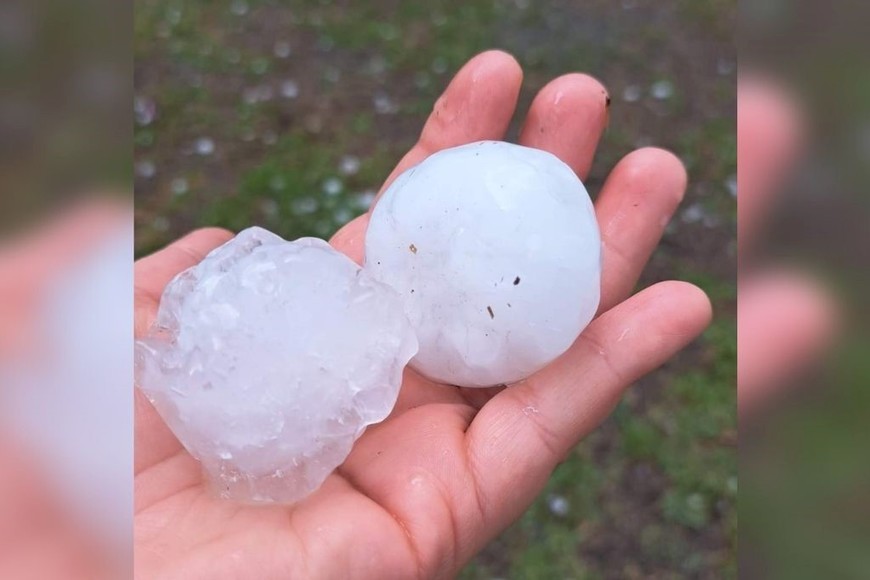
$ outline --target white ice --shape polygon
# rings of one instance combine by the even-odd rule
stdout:
[[[393,287],[401,296],[421,347],[410,365],[431,380],[468,387],[483,387],[519,381],[542,368],[567,350],[596,313],[600,295],[601,243],[593,206],[585,187],[571,169],[550,153],[503,142],[479,142],[438,152],[399,176],[375,206],[366,235],[366,268],[375,278]]]

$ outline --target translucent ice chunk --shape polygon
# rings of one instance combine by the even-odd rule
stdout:
[[[372,279],[353,262],[321,240],[309,238],[288,242],[261,228],[249,228],[209,254],[200,264],[180,274],[165,288],[156,322],[148,335],[136,344],[137,383],[188,451],[202,463],[211,482],[223,497],[252,502],[294,502],[315,490],[346,457],[366,426],[383,420],[395,406],[404,367],[417,350],[416,340],[394,290]]]

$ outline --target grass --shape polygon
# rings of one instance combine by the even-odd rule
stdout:
[[[268,158],[242,175],[238,195],[221,199],[207,206],[199,218],[199,225],[220,224],[236,231],[256,222],[287,238],[307,236],[329,237],[342,225],[366,210],[368,200],[354,193],[369,184],[383,179],[391,162],[385,156],[374,153],[360,162],[359,169],[351,176],[340,176],[338,170],[341,160],[337,154],[339,148],[307,147],[304,135],[294,132],[281,138]]]
[[[764,430],[750,434],[743,447],[747,476],[741,492],[740,516],[745,525],[745,537],[765,559],[765,565],[773,578],[863,578],[870,563],[866,546],[870,534],[866,525],[867,497],[870,475],[864,444],[870,406],[870,393],[866,386],[870,365],[866,355],[870,342],[865,330],[847,324],[837,352],[824,370],[808,380],[804,390],[795,388],[763,414]]]

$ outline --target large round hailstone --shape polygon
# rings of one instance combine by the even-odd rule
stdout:
[[[394,290],[370,277],[365,271],[321,240],[308,238],[289,243],[266,230],[251,227],[209,254],[201,263],[177,276],[164,290],[155,324],[148,337],[136,343],[137,382],[183,445],[202,463],[211,482],[223,497],[252,502],[293,502],[316,489],[347,456],[366,426],[383,420],[392,410],[398,395],[404,368],[418,345]]]
[[[567,350],[596,313],[600,295],[601,243],[593,207],[586,189],[571,169],[550,153],[503,142],[479,142],[438,152],[399,176],[374,207],[366,236],[366,269],[376,278],[398,290],[419,342],[419,351],[410,364],[416,371],[437,382],[468,387],[484,387],[515,382],[538,371]]]

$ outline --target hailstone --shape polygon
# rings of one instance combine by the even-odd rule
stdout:
[[[169,283],[163,294],[155,324],[148,336],[136,344],[137,382],[186,449],[201,462],[210,481],[222,497],[251,502],[295,502],[315,490],[346,457],[366,426],[383,420],[392,410],[398,395],[404,367],[416,351],[417,342],[394,291],[376,280],[322,240],[307,238],[289,242],[256,226],[245,230]]]
[[[593,206],[583,183],[568,166],[548,152],[502,142],[480,142],[440,151],[400,175],[386,191],[373,210],[365,239],[366,269],[375,278],[393,287],[400,295],[419,342],[419,351],[410,363],[415,370],[437,382],[468,387],[485,387],[519,381],[538,371],[567,350],[596,313],[600,296],[601,242]]]

